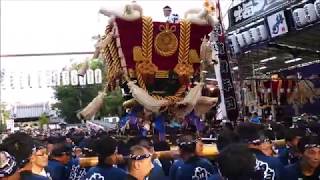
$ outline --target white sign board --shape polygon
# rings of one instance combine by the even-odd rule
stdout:
[[[12,119],[8,119],[10,120],[6,120],[6,123],[7,129],[11,131],[12,132],[14,132],[14,120]]]
[[[284,13],[284,11],[281,11],[267,17],[270,33],[272,38],[275,37],[285,34],[288,32],[288,28],[286,20]]]

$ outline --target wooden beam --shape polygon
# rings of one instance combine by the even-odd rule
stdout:
[[[177,146],[171,146],[170,149],[172,150],[168,151],[161,151],[155,152],[153,156],[160,159],[173,159],[179,157],[179,151]],[[217,156],[219,153],[216,144],[204,144],[203,146],[203,150],[201,151],[199,155],[204,157],[211,158]],[[80,161],[80,166],[83,167],[89,167],[96,166],[98,162],[98,157],[82,157],[78,160]],[[283,146],[285,145],[285,141],[282,139],[283,140],[278,140],[272,142],[277,146]],[[117,158],[117,162],[120,163],[124,162],[126,158],[121,155],[120,154]]]

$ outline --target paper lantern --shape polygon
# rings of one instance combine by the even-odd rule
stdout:
[[[90,84],[94,84],[94,71],[92,69],[88,69],[86,73],[87,83],[87,84],[92,85]]]
[[[306,15],[304,8],[298,8],[293,11],[293,16],[295,24],[299,27],[301,27],[307,24],[308,23]]]
[[[36,73],[30,73],[29,76],[30,76],[29,87],[31,88],[35,88],[39,86],[38,83],[38,78]]]
[[[46,87],[52,87],[53,86],[53,82],[52,71],[51,70],[47,70],[45,73],[45,83]]]
[[[84,76],[79,76],[79,84],[82,86],[86,85],[86,74],[82,75]]]
[[[46,82],[45,75],[44,71],[38,71],[37,75],[38,85],[39,88],[42,88],[46,86]]]
[[[320,18],[320,0],[317,0],[317,2],[316,0],[314,4],[316,12],[319,18]]]
[[[75,86],[78,85],[78,74],[77,70],[73,70],[70,72],[71,80],[71,85]]]
[[[240,51],[239,47],[237,42],[236,35],[232,34],[234,35],[229,36],[228,38],[231,50],[234,54],[239,53]]]
[[[101,69],[96,69],[94,70],[95,82],[97,84],[101,84],[102,82],[102,73]]]
[[[15,89],[19,87],[19,79],[16,73],[12,72],[10,74],[10,87],[13,89]]]
[[[238,34],[236,35],[237,43],[239,46],[240,47],[242,48],[243,47],[247,44],[245,44],[245,39],[244,41],[242,34]]]
[[[242,35],[246,45],[248,45],[252,44],[252,39],[250,35],[249,31],[245,31],[241,33],[243,34]]]
[[[265,26],[266,25],[259,25],[257,28],[258,35],[259,37],[259,41],[262,41],[267,40],[268,36],[267,30]]]
[[[62,74],[62,85],[69,85],[70,83],[70,76],[69,71],[63,71]]]
[[[249,31],[250,37],[251,35],[252,43],[256,43],[259,42],[259,37],[258,33],[257,28],[251,28]]]
[[[53,71],[52,74],[52,85],[55,86],[59,86],[60,85],[61,77],[59,72],[57,71]]]
[[[317,15],[316,10],[314,4],[308,3],[309,4],[305,4],[304,8],[306,15],[306,17],[309,23],[315,22],[317,19]]]
[[[1,84],[1,88],[3,89],[7,89],[11,88],[10,85],[10,73],[6,71],[4,70],[5,69],[1,70],[1,80],[0,78]]]
[[[21,72],[20,75],[19,79],[20,81],[20,87],[21,89],[25,88],[29,88],[29,77],[27,73]]]

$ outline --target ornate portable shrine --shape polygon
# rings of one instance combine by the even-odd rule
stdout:
[[[151,17],[142,16],[141,7],[134,3],[126,6],[126,12],[124,16],[104,10],[104,13],[111,16],[111,20],[105,31],[105,35],[100,40],[97,48],[100,58],[104,59],[106,66],[106,86],[103,92],[112,91],[118,86],[120,82],[126,81],[129,88],[132,94],[133,98],[124,104],[127,105],[131,102],[136,102],[143,106],[146,112],[159,113],[169,109],[177,118],[182,118],[194,110],[196,114],[200,116],[210,110],[217,103],[218,97],[208,97],[202,96],[202,90],[204,86],[204,72],[209,66],[213,68],[212,62],[215,54],[211,47],[212,43],[207,38],[214,26],[214,16],[212,11],[213,7],[207,2],[206,6],[204,10],[198,11],[185,19],[181,19],[179,23],[154,22]],[[89,119],[101,106],[100,99],[104,97],[101,94],[79,113],[82,118]],[[189,82],[198,81],[199,83],[193,84]]]

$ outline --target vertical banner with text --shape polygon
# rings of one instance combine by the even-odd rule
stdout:
[[[219,67],[221,76],[221,86],[220,90],[223,91],[223,96],[222,100],[224,100],[225,108],[227,116],[230,121],[236,121],[238,117],[239,113],[235,93],[231,72],[231,70],[228,59],[224,30],[222,22],[222,19],[220,7],[220,1],[218,0],[216,2],[216,11],[219,23],[216,24],[211,35],[211,37],[213,41],[213,47],[218,53],[219,63],[220,67]]]

